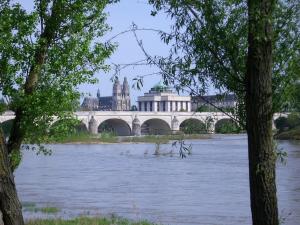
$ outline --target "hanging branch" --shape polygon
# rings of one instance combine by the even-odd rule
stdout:
[[[161,71],[170,78],[179,82],[181,81],[175,76],[172,76],[169,72],[164,69],[161,64],[154,59],[145,49],[141,40],[139,40],[139,39],[135,31],[136,30],[132,30],[133,33],[138,45],[144,54],[148,61],[150,65],[154,65],[158,67]],[[209,101],[203,96],[198,93],[196,93],[194,89],[193,89],[189,86],[184,86],[189,89],[190,89],[190,93],[196,97],[198,97],[205,101],[208,104],[212,106],[226,115],[235,122],[240,125],[244,128],[244,125],[236,118],[226,111],[220,107]],[[183,88],[182,86],[182,90],[184,90]]]

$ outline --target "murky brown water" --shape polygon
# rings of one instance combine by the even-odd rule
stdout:
[[[191,141],[193,149],[191,155],[184,159],[179,158],[178,154],[163,156],[153,156],[155,144],[116,144],[94,145],[52,145],[53,156],[37,156],[32,152],[24,150],[24,158],[23,162],[16,172],[16,181],[19,194],[22,202],[33,202],[42,207],[48,205],[58,207],[63,210],[56,216],[66,218],[83,214],[101,215],[114,214],[133,219],[147,219],[154,222],[172,225],[189,225],[196,224],[211,225],[233,225],[250,224],[250,215],[248,181],[247,143],[245,135],[235,135],[231,136],[216,136],[212,139]],[[292,142],[284,141],[279,143],[288,153],[287,165],[278,165],[277,174],[280,215],[286,219],[285,225],[299,225],[300,217],[300,142]],[[25,218],[38,217],[42,214],[25,212]],[[171,145],[161,145],[162,152],[167,152],[172,149]],[[173,148],[174,153],[179,149]]]

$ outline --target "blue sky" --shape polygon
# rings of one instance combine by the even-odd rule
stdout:
[[[168,31],[170,22],[165,15],[161,14],[155,17],[150,15],[152,7],[147,4],[147,0],[122,0],[118,3],[110,6],[105,10],[109,14],[107,23],[113,28],[112,32],[107,35],[107,39],[125,30],[128,30],[134,22],[139,28],[150,28]],[[129,32],[130,33],[123,34],[114,39],[118,44],[118,48],[108,61],[109,63],[122,64],[130,63],[145,59],[146,58],[137,44],[133,34]],[[151,55],[168,55],[168,46],[161,42],[158,34],[152,31],[138,31],[137,33],[139,38],[142,39],[144,46]],[[88,90],[94,94],[96,93],[97,88],[99,88],[102,96],[106,95],[111,95],[112,89],[112,84],[110,79],[115,71],[111,71],[109,74],[100,73],[95,75],[99,80],[99,84],[95,85],[82,85],[80,90]],[[125,75],[128,79],[130,85],[134,84],[132,80],[138,75],[154,73],[160,71],[156,68],[148,66],[139,66],[133,67],[132,66],[121,70],[120,76],[121,82]],[[132,103],[134,104],[137,99],[137,96],[141,95],[155,85],[160,82],[161,78],[159,75],[152,75],[144,78],[144,87],[140,90],[131,89],[131,93]]]
[[[148,28],[162,30],[168,32],[171,22],[164,13],[159,13],[154,17],[150,15],[152,6],[147,3],[147,0],[120,0],[118,4],[109,5],[105,11],[109,14],[107,22],[112,27],[112,31],[105,36],[103,40],[107,40],[121,32],[129,29],[134,22],[139,28]],[[125,64],[135,62],[146,58],[138,46],[132,33],[128,33],[120,35],[113,40],[118,43],[118,47],[110,59],[106,60],[108,64]],[[168,46],[162,43],[158,34],[152,31],[138,31],[137,33],[147,51],[152,55],[166,56],[168,53]],[[92,85],[86,84],[80,86],[79,90],[87,95],[96,96],[97,89],[99,88],[102,96],[110,96],[112,93],[112,81],[110,80],[114,72],[112,71],[108,73],[100,72],[94,75],[98,78],[99,82],[100,83]],[[122,82],[125,76],[127,77],[130,85],[133,85],[133,80],[136,76],[158,72],[158,68],[147,66],[138,66],[134,67],[128,67],[122,70],[119,76]],[[131,94],[132,104],[135,104],[138,96],[149,90],[153,86],[161,81],[160,75],[153,75],[144,77],[144,86],[139,90],[131,89]],[[20,0],[14,2],[20,2],[25,8],[29,10],[33,8],[33,0]]]

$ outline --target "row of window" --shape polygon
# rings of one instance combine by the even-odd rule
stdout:
[[[157,111],[167,111],[167,103],[166,101],[158,102],[157,103],[152,101],[146,102],[148,101],[143,101],[145,102],[139,102],[139,111],[154,111],[154,104],[152,103],[156,103],[157,105]],[[189,102],[187,100],[186,102],[180,101],[170,101],[170,107],[169,111],[187,111]],[[175,103],[175,107],[173,107],[173,103]],[[142,103],[144,107],[142,109]]]

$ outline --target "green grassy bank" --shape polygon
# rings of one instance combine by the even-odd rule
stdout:
[[[136,137],[121,137],[120,140],[121,142],[138,143],[168,143],[169,141],[178,140],[185,139],[183,140],[192,139],[208,139],[212,137],[208,134],[175,134],[173,135],[148,135]]]
[[[297,127],[284,131],[281,132],[275,135],[275,138],[281,140],[300,140],[300,126],[297,126]]]
[[[134,222],[126,219],[112,218],[111,219],[105,218],[95,218],[85,217],[81,217],[73,219],[69,220],[55,219],[35,220],[29,221],[25,224],[28,225],[154,225],[156,224],[152,223],[145,221]]]
[[[76,134],[71,134],[71,135],[55,140],[49,142],[52,143],[80,143],[89,144],[112,143],[168,143],[169,141],[181,139],[207,139],[212,137],[208,134],[185,134],[163,135],[148,135],[136,137],[124,137],[126,136],[120,137],[113,135],[115,134],[109,133],[104,133],[97,135],[92,135],[85,133],[78,133]]]
[[[67,136],[61,137],[61,138],[50,141],[50,143],[93,143],[118,143],[118,137],[113,134],[109,133],[104,133],[100,135],[93,135],[86,133],[75,133]]]

